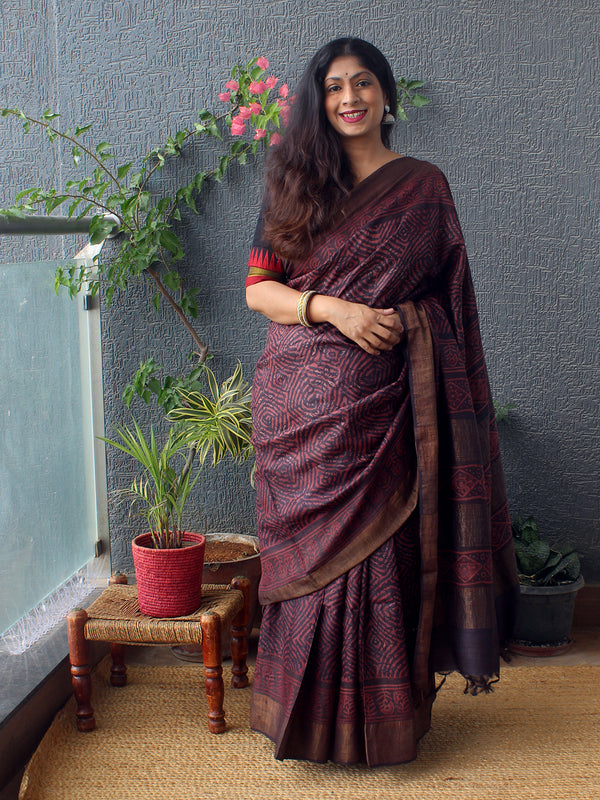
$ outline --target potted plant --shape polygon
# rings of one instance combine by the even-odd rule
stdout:
[[[254,452],[250,441],[251,429],[250,388],[243,378],[241,365],[237,364],[234,374],[219,385],[214,374],[207,366],[203,367],[211,393],[210,398],[197,391],[189,392],[180,391],[181,404],[169,411],[168,418],[173,424],[160,450],[152,427],[148,441],[135,419],[133,429],[122,427],[115,429],[119,439],[102,438],[106,443],[125,452],[145,469],[122,494],[130,498],[148,524],[149,531],[135,538],[132,543],[140,609],[145,614],[162,617],[186,615],[197,609],[200,604],[203,567],[206,538],[201,534],[184,531],[181,526],[184,507],[200,476],[200,469],[193,475],[194,468],[203,467],[211,451],[213,465],[217,464],[228,454],[236,461],[247,461]]]
[[[168,412],[168,418],[178,425],[184,440],[193,449],[199,462],[204,465],[212,450],[212,465],[216,466],[227,453],[236,461],[245,462],[255,453],[251,441],[252,423],[250,406],[251,398],[250,385],[243,379],[242,366],[238,363],[234,373],[219,386],[212,371],[205,368],[210,395],[181,389],[178,394],[180,404]],[[259,608],[258,599],[258,587],[260,576],[260,558],[256,537],[238,533],[218,531],[206,534],[205,562],[202,579],[205,584],[229,584],[232,578],[241,575],[249,578],[250,585],[249,630],[253,625]],[[193,646],[176,648],[177,655],[196,657],[198,651]]]
[[[125,452],[139,463],[145,470],[121,494],[128,496],[146,520],[149,530],[131,541],[138,592],[139,607],[143,614],[156,617],[186,616],[199,608],[201,597],[201,578],[204,560],[205,536],[182,530],[181,522],[185,504],[200,475],[191,476],[194,459],[181,433],[174,428],[170,429],[163,446],[160,450],[152,427],[147,441],[138,423],[134,420],[134,430],[124,427],[115,429],[120,440],[102,439],[107,443]]]
[[[566,651],[571,645],[571,631],[576,593],[583,585],[579,557],[572,547],[561,550],[553,547],[539,535],[538,526],[532,515],[523,521],[518,515],[513,524],[513,536],[520,581],[521,603],[516,629],[510,648],[513,652],[529,655],[551,656]]]

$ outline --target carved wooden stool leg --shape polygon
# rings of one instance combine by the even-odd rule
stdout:
[[[77,704],[76,717],[79,731],[86,732],[94,730],[95,726],[94,712],[91,703],[91,670],[88,644],[84,636],[84,629],[88,616],[84,609],[73,609],[67,616],[68,639],[69,645],[69,655],[71,667],[72,682]]]
[[[110,679],[111,685],[118,687],[126,686],[127,682],[127,668],[124,661],[126,645],[119,643],[111,642],[109,645],[112,658],[112,662]]]
[[[221,631],[221,620],[218,614],[211,612],[207,612],[201,616],[203,658],[206,684],[206,692],[208,707],[208,723],[209,731],[216,734],[224,732],[226,726],[223,706],[224,694],[224,688],[222,676]]]
[[[231,651],[233,663],[232,668],[232,684],[234,688],[243,688],[248,686],[247,670],[248,636],[250,583],[248,577],[235,577],[231,582],[232,589],[241,590],[244,595],[244,606],[232,621],[231,628]]]
[[[126,645],[112,642],[109,643],[112,660],[111,673],[110,677],[111,685],[118,687],[126,686],[127,680],[127,668],[124,661]],[[128,579],[126,575],[120,572],[118,572],[109,578],[108,585],[128,585]]]

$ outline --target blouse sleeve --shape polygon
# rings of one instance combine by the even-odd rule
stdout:
[[[261,210],[257,224],[248,263],[248,271],[245,283],[246,287],[263,281],[272,280],[285,283],[286,279],[285,272],[285,262],[273,252],[263,236],[263,211]]]

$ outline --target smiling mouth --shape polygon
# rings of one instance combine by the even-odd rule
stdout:
[[[361,111],[354,111],[341,113],[340,115],[344,121],[351,123],[359,122],[365,117],[367,112],[365,109]]]

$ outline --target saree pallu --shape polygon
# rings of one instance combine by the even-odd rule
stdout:
[[[414,759],[418,739],[429,728],[435,672],[461,671],[473,692],[487,689],[499,674],[499,655],[513,629],[518,599],[518,584],[498,443],[473,290],[463,239],[448,184],[436,166],[410,158],[399,158],[369,176],[341,203],[339,224],[318,242],[308,258],[285,268],[287,285],[381,308],[396,307],[404,327],[403,341],[392,350],[372,357],[328,324],[308,328],[271,323],[253,383],[253,440],[256,451],[257,516],[262,568],[260,599],[264,605],[251,710],[251,726],[276,741],[275,756],[376,765]],[[253,253],[262,265],[275,263],[259,236]]]

